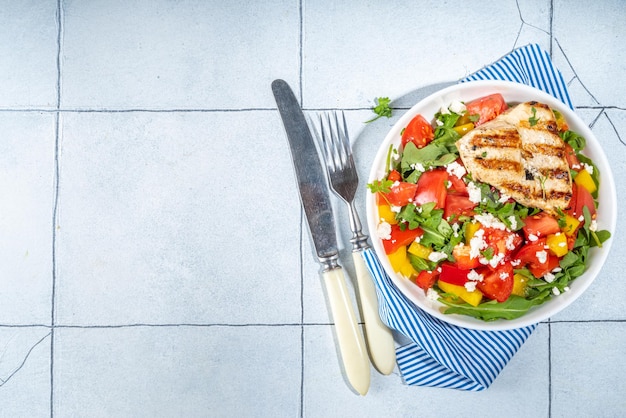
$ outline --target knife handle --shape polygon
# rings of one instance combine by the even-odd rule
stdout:
[[[353,388],[363,396],[367,393],[370,383],[370,367],[364,339],[357,322],[355,313],[348,292],[344,273],[342,267],[336,267],[322,273],[326,289],[332,316],[335,324],[335,331],[346,375]]]
[[[396,362],[395,345],[392,332],[381,320],[378,311],[378,301],[375,286],[373,280],[366,266],[362,255],[362,251],[356,251],[352,253],[357,279],[361,304],[361,309],[363,317],[369,350],[372,362],[378,371],[384,375],[388,375],[393,371]]]

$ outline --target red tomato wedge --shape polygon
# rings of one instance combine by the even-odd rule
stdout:
[[[453,216],[457,217],[463,215],[469,216],[473,216],[475,213],[473,209],[478,205],[473,202],[466,196],[452,194],[448,194],[445,201],[444,214],[444,218],[447,219]],[[449,177],[453,178],[454,176]]]
[[[418,189],[418,185],[413,183],[405,182],[399,182],[395,182],[391,187],[389,193],[381,194],[384,198],[390,205],[399,206],[404,206],[412,201]]]
[[[455,194],[464,196],[468,196],[467,186],[463,180],[455,175],[449,175],[448,179],[450,183],[450,186],[448,190],[448,194]]]
[[[526,217],[523,221],[525,225],[523,229],[526,236],[533,235],[538,237],[556,233],[560,231],[557,219],[545,212],[540,212],[540,213]]]
[[[466,104],[466,108],[469,115],[478,115],[479,119],[474,124],[478,126],[493,119],[497,116],[505,111],[509,107],[501,94],[497,93],[476,99]]]
[[[514,258],[520,260],[519,268],[526,266],[528,269],[535,277],[540,278],[555,268],[559,266],[559,259],[556,255],[551,254],[549,250],[545,248],[546,244],[546,238],[541,238],[536,241],[525,244],[516,254]]]
[[[590,192],[584,187],[575,183],[571,186],[575,189],[576,199],[574,212],[576,217],[580,217],[583,213],[583,207],[587,207],[589,210],[591,216],[594,217],[596,213],[596,209],[595,205],[594,200]]]
[[[527,265],[528,269],[535,277],[539,278],[543,277],[546,273],[550,272],[559,266],[559,258],[555,255],[549,253],[547,259],[545,263],[537,264],[538,265],[531,264]]]
[[[492,270],[486,267],[477,272],[483,275],[483,280],[478,282],[476,286],[487,298],[501,302],[507,301],[513,289],[514,281],[514,274],[512,265],[508,262],[507,262],[502,265],[499,265],[497,269]]]
[[[393,182],[400,181],[402,181],[402,177],[400,173],[396,170],[393,170],[388,174],[387,179]]]
[[[455,260],[455,264],[459,269],[466,270],[472,269],[480,266],[479,257],[471,258],[470,256],[471,248],[467,245],[463,245],[459,244],[454,247],[452,254]]]
[[[439,276],[439,280],[451,284],[455,285],[462,286],[468,281],[468,270],[462,269],[455,265],[450,263],[445,262],[441,264],[441,272]]]
[[[392,225],[391,228],[390,239],[386,239],[382,240],[383,245],[386,254],[390,254],[394,252],[400,248],[400,247],[408,245],[412,242],[418,237],[420,237],[423,235],[423,231],[420,227],[412,230],[407,227],[403,231],[399,225]]]
[[[437,280],[440,273],[436,270],[431,271],[423,270],[416,276],[415,281],[418,287],[419,287],[426,291],[432,287]]]
[[[431,202],[435,202],[436,204],[435,208],[439,209],[443,209],[445,205],[447,193],[446,183],[448,179],[448,172],[442,169],[436,169],[422,173],[417,182],[417,192],[414,198],[414,203],[419,204],[423,204]]]
[[[504,254],[505,257],[509,255],[519,247],[523,243],[523,238],[518,234],[514,232],[510,232],[494,228],[488,228],[482,227],[485,231],[484,238],[488,246],[496,251],[496,253]]]
[[[565,143],[565,155],[570,169],[572,169],[578,171],[581,169],[580,162],[572,146],[567,143]]]
[[[404,130],[402,136],[402,144],[403,148],[408,142],[414,143],[417,148],[421,148],[425,146],[434,139],[434,130],[430,123],[421,115],[417,115],[412,119]]]

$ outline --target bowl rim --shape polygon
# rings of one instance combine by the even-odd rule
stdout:
[[[608,160],[599,141],[584,121],[566,104],[542,90],[526,85],[508,81],[476,80],[461,83],[446,87],[423,98],[409,109],[396,121],[383,140],[374,158],[368,178],[368,183],[381,178],[385,171],[385,162],[390,144],[399,144],[401,131],[415,115],[422,114],[427,120],[432,121],[435,113],[444,105],[448,105],[454,100],[467,101],[493,93],[501,93],[507,102],[537,101],[548,105],[563,114],[571,129],[584,137],[587,143],[584,153],[591,158],[601,171],[598,217],[599,228],[611,231],[612,237],[600,248],[595,247],[590,250],[589,260],[585,272],[573,281],[568,291],[538,306],[534,307],[521,317],[513,320],[498,320],[487,322],[468,316],[453,314],[444,314],[439,309],[445,306],[437,301],[428,300],[421,289],[411,282],[394,272],[385,254],[381,241],[375,234],[378,224],[375,194],[366,192],[366,214],[368,228],[372,235],[372,245],[380,260],[385,272],[401,293],[419,309],[447,323],[465,328],[481,330],[502,330],[522,328],[544,321],[562,311],[584,293],[599,274],[610,252],[617,221],[617,203],[615,182]]]

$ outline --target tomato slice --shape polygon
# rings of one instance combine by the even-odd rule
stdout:
[[[459,244],[454,247],[452,254],[455,260],[455,264],[459,269],[466,270],[472,269],[480,266],[479,257],[472,258],[470,257],[471,249],[469,245],[463,245]]]
[[[402,144],[403,148],[408,142],[414,143],[417,148],[421,148],[425,146],[434,139],[434,131],[432,125],[421,115],[417,115],[409,122],[402,135]]]
[[[390,205],[399,206],[404,206],[413,200],[418,188],[417,184],[406,182],[402,182],[398,181],[393,184],[390,189],[390,192],[382,194],[384,198]]]
[[[595,205],[594,200],[591,194],[586,188],[581,185],[574,183],[572,187],[576,189],[576,199],[574,212],[576,217],[580,217],[583,213],[583,207],[587,207],[592,217],[596,214],[596,209]]]
[[[431,202],[436,202],[435,208],[439,209],[443,209],[445,205],[447,193],[446,183],[448,179],[448,172],[442,169],[436,169],[422,173],[417,182],[417,191],[414,198],[414,202],[419,205]]]
[[[581,169],[581,165],[579,160],[572,146],[567,143],[565,143],[565,156],[569,166],[569,168],[578,171]]]
[[[550,272],[559,266],[560,261],[558,257],[553,254],[549,253],[545,263],[536,264],[532,264],[532,263],[527,266],[528,270],[537,278],[543,277],[546,273]]]
[[[473,202],[466,196],[452,194],[448,194],[445,201],[444,214],[444,219],[447,219],[455,215],[458,216],[464,215],[469,216],[473,216],[475,213],[473,209],[478,205]],[[456,176],[450,176],[451,179]]]
[[[493,119],[504,111],[509,108],[502,95],[497,93],[473,100],[466,104],[467,112],[471,115],[479,115],[479,120],[475,122],[475,126],[478,126]]]
[[[526,224],[523,228],[526,237],[533,235],[539,237],[560,232],[560,228],[557,219],[545,212],[541,212],[527,217],[522,220]]]
[[[383,239],[382,241],[384,249],[386,254],[390,254],[394,252],[400,248],[400,247],[408,245],[412,242],[417,238],[423,236],[423,230],[419,227],[415,229],[409,229],[407,226],[404,230],[398,225],[391,225],[390,239]]]
[[[451,284],[455,285],[462,286],[468,281],[468,270],[459,268],[458,266],[447,262],[440,264],[441,272],[439,276],[439,280]]]
[[[387,179],[393,182],[400,181],[402,181],[402,177],[400,173],[396,170],[391,170],[393,171],[390,171],[387,177]]]
[[[426,291],[427,290],[432,287],[437,280],[440,273],[436,270],[431,271],[423,270],[415,277],[415,281],[416,285]]]
[[[467,186],[463,180],[455,175],[449,175],[448,179],[451,184],[448,190],[448,194],[454,194],[464,196],[468,196]]]
[[[477,282],[476,286],[483,294],[487,298],[501,302],[506,301],[512,293],[514,282],[514,275],[513,268],[509,261],[494,269],[484,268],[477,272],[483,275],[483,280]]]
[[[522,246],[519,250],[515,255],[514,258],[520,260],[520,268],[528,264],[532,264],[537,265],[542,264],[537,255],[543,251],[548,252],[545,248],[546,244],[546,238],[541,238],[533,242],[529,242]]]
[[[496,254],[502,254],[506,257],[513,253],[523,242],[523,238],[518,233],[494,228],[483,228],[485,232],[484,237],[488,247],[496,250]]]

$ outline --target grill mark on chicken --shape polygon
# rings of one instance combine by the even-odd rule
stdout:
[[[522,164],[516,161],[507,160],[503,159],[477,159],[476,163],[487,169],[502,171],[512,171],[517,172],[522,169]]]
[[[519,135],[516,131],[489,131],[482,134],[475,135],[472,139],[471,144],[475,147],[487,147],[510,148],[519,148],[521,143]]]

